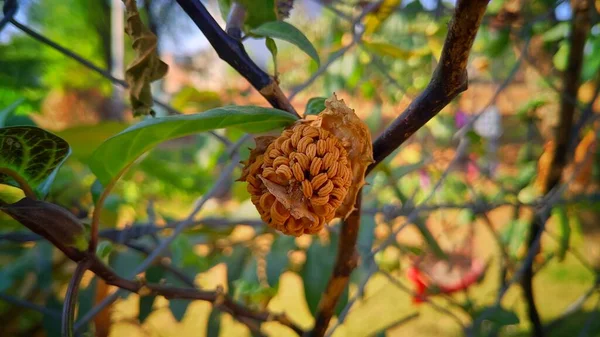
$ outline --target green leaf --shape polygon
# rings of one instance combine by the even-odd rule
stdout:
[[[507,49],[510,44],[510,29],[504,29],[499,31],[491,33],[490,38],[486,47],[486,53],[491,57],[498,57]]]
[[[266,265],[267,281],[271,287],[277,287],[281,274],[287,269],[289,262],[288,253],[292,250],[296,248],[295,238],[290,236],[280,235],[274,241],[269,252],[266,257],[267,267]]]
[[[363,42],[363,44],[367,50],[369,50],[381,56],[386,56],[401,60],[408,60],[412,56],[417,54],[417,52],[413,50],[407,50],[397,46],[388,43],[372,42]]]
[[[508,225],[504,227],[501,233],[500,237],[503,243],[507,246],[507,250],[510,256],[515,257],[519,249],[525,241],[527,236],[529,225],[525,220],[519,219],[515,219],[510,221]]]
[[[90,125],[77,126],[60,131],[55,134],[60,137],[70,144],[72,151],[72,157],[83,162],[85,162],[91,155],[96,148],[113,135],[124,130],[128,125],[121,122],[105,121],[98,124]]]
[[[216,108],[222,105],[221,97],[217,92],[211,91],[201,91],[191,86],[187,86],[183,88],[171,99],[171,106],[185,113],[190,110],[195,111],[201,111]]]
[[[263,24],[251,30],[251,33],[258,36],[274,38],[283,40],[295,45],[317,62],[317,64],[320,64],[320,60],[316,50],[312,44],[302,32],[292,25],[283,21],[271,21]]]
[[[99,258],[103,260],[107,260],[109,257],[114,248],[111,242],[109,241],[104,240],[100,242],[99,243],[96,249],[96,254]]]
[[[537,162],[531,162],[521,165],[519,168],[519,172],[515,180],[516,186],[519,189],[523,188],[528,185],[532,181],[535,176],[537,172]]]
[[[178,299],[169,299],[169,308],[174,318],[179,322],[183,319],[188,307],[191,302],[190,300]],[[171,273],[166,273],[165,279],[167,284],[179,287],[189,287],[189,286]],[[194,268],[187,267],[189,268],[183,268],[182,272],[189,277],[194,279],[197,273]]]
[[[327,245],[323,245],[319,240],[313,240],[313,242],[307,251],[306,256],[306,261],[301,273],[304,284],[304,288],[305,298],[311,313],[314,316],[317,311],[320,299],[326,288],[330,276],[334,267],[337,250],[339,235],[331,232],[330,241]],[[335,314],[339,314],[346,304],[348,300],[348,287],[346,287],[336,307]]]
[[[0,270],[0,292],[3,292],[12,287],[14,283],[24,279],[25,275],[29,272],[35,270],[35,265],[36,259],[34,250],[29,250],[22,254],[16,259],[4,265]]]
[[[23,103],[24,99],[25,98],[22,98],[17,100],[13,103],[7,107],[1,110],[0,111],[0,128],[1,128],[6,126],[6,122],[8,119],[14,112],[19,106],[19,105]]]
[[[556,42],[563,39],[567,37],[570,29],[569,25],[571,24],[568,22],[560,22],[551,28],[547,30],[543,35],[542,33],[542,40],[545,42]]]
[[[143,323],[146,319],[153,311],[153,306],[156,296],[154,295],[150,295],[146,296],[140,296],[138,318],[140,323]],[[146,270],[145,274],[145,278],[147,282],[152,283],[159,283],[164,275],[164,269],[159,266],[152,266]]]
[[[234,289],[234,282],[239,279],[244,269],[244,265],[246,260],[250,255],[250,250],[246,247],[239,245],[234,248],[230,255],[221,257],[221,262],[225,263],[227,267],[227,276],[228,288],[230,292]]]
[[[268,37],[265,40],[265,42],[266,46],[271,53],[272,55],[274,69],[274,73],[278,75],[277,57],[278,51],[277,46],[275,42],[272,38]]]
[[[104,186],[106,185],[126,167],[144,153],[163,141],[211,130],[230,127],[234,127],[250,133],[263,132],[288,125],[295,121],[296,117],[284,111],[275,109],[251,106],[227,106],[192,115],[181,115],[147,119],[135,125],[108,139],[94,152],[89,160],[89,165],[92,171]]]
[[[589,42],[591,46],[591,53],[584,55],[584,60],[582,72],[582,79],[585,81],[591,80],[597,75],[600,68],[600,36],[595,36],[594,38],[590,38]]]
[[[207,325],[206,330],[206,337],[219,337],[221,322],[221,314],[220,310],[213,308],[209,316]]]
[[[42,241],[37,243],[34,249],[37,256],[36,263],[36,271],[37,281],[39,288],[46,290],[51,290],[53,282],[52,265],[53,246],[50,242],[46,241]]]
[[[559,261],[563,261],[566,255],[569,245],[571,234],[571,230],[566,208],[560,205],[556,206],[552,209],[552,215],[558,223],[559,231],[559,243],[557,255]]]
[[[131,273],[144,259],[143,255],[139,252],[130,250],[120,252],[116,252],[110,256],[110,261],[109,266],[120,276],[126,278],[130,278],[136,276]]]
[[[304,115],[306,116],[311,115],[317,115],[325,109],[325,100],[328,98],[322,97],[314,97],[310,99],[309,100],[306,106]]]
[[[49,315],[44,315],[42,321],[43,331],[45,332],[45,336],[50,337],[61,337],[61,320]],[[59,313],[62,311],[63,303],[52,293],[47,299],[45,304],[45,308]]]
[[[553,58],[553,62],[555,67],[559,70],[562,71],[566,70],[567,66],[568,58],[570,51],[570,45],[566,42],[563,41],[560,45],[560,46],[558,50],[555,54]]]
[[[518,324],[519,320],[518,316],[513,311],[509,311],[499,306],[493,306],[484,308],[475,313],[474,317],[476,317],[473,326],[473,332],[479,337],[495,335],[502,326]],[[482,324],[485,322],[489,324]]]
[[[58,169],[70,154],[70,149],[68,143],[59,137],[42,129],[35,127],[9,127],[0,129],[0,167],[12,170],[26,181],[35,191],[39,197],[44,197],[49,191],[51,185],[56,175]],[[0,173],[0,184],[8,184],[14,186],[18,186],[14,180],[7,175]]]
[[[520,106],[517,111],[517,114],[522,121],[526,121],[532,118],[532,114],[538,109],[544,106],[550,102],[545,98],[533,98]]]

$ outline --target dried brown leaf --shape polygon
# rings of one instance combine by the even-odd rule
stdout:
[[[129,86],[131,103],[134,110],[134,115],[146,115],[150,114],[154,115],[152,108],[153,103],[150,83],[159,79],[165,76],[168,70],[167,64],[160,60],[157,53],[157,38],[143,23],[140,17],[135,0],[123,0],[126,7],[126,24],[125,31],[133,40],[132,46],[135,52],[136,56],[132,63],[126,68],[125,79]]]
[[[306,218],[314,222],[317,220],[313,212],[309,210],[301,195],[303,191],[297,190],[289,192],[285,187],[270,181],[260,176],[259,177],[265,186],[269,191],[278,201],[282,203],[285,208],[289,210],[291,215],[296,219]]]
[[[348,158],[351,164],[353,179],[347,195],[342,204],[336,211],[336,217],[341,217],[345,219],[349,213],[353,210],[358,193],[365,183],[364,179],[366,170],[369,165],[374,162],[371,138],[370,132],[367,126],[354,112],[354,110],[348,107],[343,100],[338,100],[334,92],[333,96],[325,101],[326,109],[319,114],[316,120],[312,122],[314,126],[319,126],[332,133],[341,140],[345,148],[348,152]]]

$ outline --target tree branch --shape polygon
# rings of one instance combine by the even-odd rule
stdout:
[[[423,126],[460,93],[466,90],[468,86],[466,67],[470,51],[488,2],[484,0],[478,0],[468,1],[464,0],[457,3],[438,65],[429,84],[425,89],[409,106],[374,142],[373,147],[375,163],[370,166],[367,172],[371,170],[395,150],[414,133]]]
[[[443,49],[440,61],[427,88],[412,103],[383,133],[374,143],[374,157],[376,162],[370,166],[368,172],[403,143],[406,139],[420,128],[433,117],[459,93],[467,89],[467,78],[466,67],[469,54],[488,2],[487,0],[462,0],[457,3],[455,11]],[[337,256],[333,272],[324,293],[321,298],[313,330],[304,335],[314,337],[322,337],[326,331],[340,296],[347,285],[350,274],[356,266],[358,257],[355,249],[360,221],[360,205],[361,199],[359,196],[354,210],[342,225]]]
[[[217,53],[219,57],[230,65],[240,74],[249,81],[252,86],[259,91],[262,96],[274,107],[283,110],[287,111],[293,115],[300,117],[287,98],[283,93],[277,83],[271,76],[261,69],[251,60],[240,41],[230,36],[221,28],[202,3],[200,0],[177,0],[178,3],[203,33]]]
[[[554,146],[548,175],[543,186],[543,193],[548,194],[560,181],[568,160],[569,143],[573,126],[574,113],[577,107],[577,102],[570,101],[567,97],[577,97],[580,84],[580,77],[583,60],[585,43],[590,29],[590,10],[593,5],[590,0],[571,0],[571,6],[573,13],[571,23],[570,50],[567,67],[563,74],[563,93],[560,97],[560,108],[559,123],[555,132]],[[535,302],[532,282],[534,274],[532,263],[524,270],[521,284],[528,309],[528,315],[533,327],[533,336],[544,337],[544,330]],[[537,251],[540,247],[535,244],[543,229],[543,225],[539,216],[535,216],[532,222],[528,240],[528,249]]]
[[[355,206],[356,208],[342,224],[339,238],[338,251],[333,271],[326,288],[319,302],[318,310],[315,316],[315,325],[312,331],[306,333],[305,336],[312,337],[318,336],[319,337],[324,336],[332,316],[333,316],[335,307],[341,295],[348,284],[350,274],[358,264],[358,254],[355,248],[360,224],[361,191],[359,191],[358,197]]]

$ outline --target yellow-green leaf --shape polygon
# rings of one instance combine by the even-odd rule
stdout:
[[[296,117],[282,110],[252,106],[227,106],[206,111],[198,114],[169,116],[158,118],[149,118],[135,125],[108,139],[95,150],[88,161],[89,166],[102,185],[107,186],[111,180],[115,177],[126,167],[144,153],[163,141],[198,133],[223,128],[234,127],[246,132],[254,133],[263,132],[289,125],[295,121]]]

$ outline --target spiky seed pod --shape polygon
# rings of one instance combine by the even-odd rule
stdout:
[[[334,97],[326,102],[326,109],[316,119],[299,121],[287,129],[278,137],[260,137],[256,139],[257,146],[251,153],[240,179],[248,183],[247,190],[262,219],[270,226],[288,235],[314,234],[320,231],[324,225],[336,217],[344,217],[351,211],[358,192],[364,183],[364,175],[367,165],[372,162],[372,152],[370,136],[364,123],[341,101]]]

